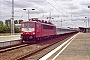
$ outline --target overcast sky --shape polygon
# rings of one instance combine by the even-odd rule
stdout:
[[[50,12],[51,12],[51,17],[55,19],[52,19],[51,22],[53,23],[58,27],[88,27],[88,18],[90,19],[90,8],[87,7],[90,6],[90,0],[14,0],[14,18],[15,20],[24,19],[22,20],[27,21],[28,19],[28,10],[30,11],[29,15],[30,14],[29,18],[39,18],[40,20],[44,19],[42,20],[46,20],[48,21],[47,17],[48,17],[50,16]],[[12,0],[0,0],[0,20],[4,21],[13,17],[11,17],[12,15]],[[31,10],[34,8],[36,10]],[[26,11],[22,9],[27,9]],[[61,19],[62,21],[62,26],[61,23]],[[90,24],[89,22],[89,26],[90,28]],[[85,18],[86,16],[87,18]]]

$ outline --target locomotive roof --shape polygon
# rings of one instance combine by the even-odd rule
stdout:
[[[46,25],[48,25],[55,26],[55,25],[49,22],[45,22],[37,21],[26,21],[21,23],[26,23],[33,22],[40,23]]]

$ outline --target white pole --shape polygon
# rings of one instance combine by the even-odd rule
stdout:
[[[12,14],[11,25],[11,35],[15,34],[14,33],[14,0],[12,0]]]
[[[29,19],[29,13],[30,13],[28,9],[27,8],[28,12],[28,21]]]

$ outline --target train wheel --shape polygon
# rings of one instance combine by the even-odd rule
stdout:
[[[40,38],[36,38],[36,42],[39,42],[40,40]]]

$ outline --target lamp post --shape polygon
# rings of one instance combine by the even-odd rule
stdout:
[[[29,18],[30,14],[29,16],[30,12],[29,9],[22,9],[24,10],[28,10],[28,21],[29,19]],[[36,9],[31,9],[34,10]]]
[[[87,23],[88,22],[84,21],[86,25],[86,29],[87,27]]]
[[[15,34],[14,33],[14,0],[12,0],[12,13],[11,24],[11,35]]]
[[[84,18],[88,18],[88,27],[86,28],[89,28],[89,18],[87,17]]]
[[[86,17],[84,18],[88,18],[88,22],[87,20],[88,26],[87,27],[88,29],[87,29],[89,33],[89,19],[90,18]]]
[[[88,26],[89,28],[89,34],[90,32],[90,26]],[[90,6],[87,7],[90,8]],[[89,18],[88,21],[89,23]],[[88,25],[89,25],[89,24],[88,23]]]
[[[61,22],[61,29],[62,27],[62,18],[60,22]]]

